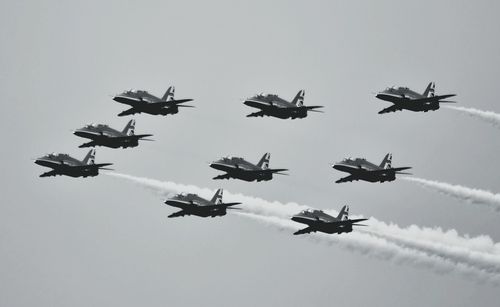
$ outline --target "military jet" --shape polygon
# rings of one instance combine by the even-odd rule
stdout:
[[[268,181],[272,179],[274,174],[288,175],[281,172],[289,170],[287,169],[270,169],[269,167],[270,153],[265,153],[256,166],[240,157],[225,157],[211,163],[210,167],[227,173],[225,174],[214,177],[213,179],[228,179],[233,178],[248,181]]]
[[[422,94],[413,91],[406,87],[394,87],[388,88],[376,95],[376,98],[393,103],[393,105],[378,112],[380,114],[405,110],[408,110],[416,112],[427,112],[431,110],[433,111],[440,108],[440,103],[456,103],[452,101],[443,100],[445,99],[456,96],[456,94],[439,95],[435,95],[435,82],[430,82],[425,90]]]
[[[91,142],[85,143],[79,146],[80,148],[87,147],[103,146],[113,148],[120,148],[134,147],[138,146],[138,141],[143,140],[152,141],[145,138],[153,135],[151,134],[143,134],[137,135],[134,133],[135,127],[135,120],[131,119],[122,131],[115,130],[106,125],[98,124],[89,124],[82,128],[78,129],[74,132],[75,135],[92,140]]]
[[[356,223],[368,220],[364,218],[360,219],[348,219],[349,210],[349,206],[343,206],[337,217],[334,217],[327,214],[320,210],[313,210],[311,209],[305,210],[293,216],[290,220],[309,225],[305,228],[297,231],[293,234],[296,235],[305,234],[318,231],[330,234],[336,233],[339,234],[352,232],[354,226],[367,226]]]
[[[52,153],[35,160],[36,164],[47,167],[52,168],[53,170],[40,175],[40,177],[46,177],[60,175],[64,175],[72,177],[93,177],[98,175],[99,169],[110,170],[106,166],[112,165],[112,163],[103,163],[97,164],[94,162],[95,158],[95,149],[91,149],[82,161],[80,161],[66,154],[58,154]]]
[[[260,111],[247,115],[247,117],[270,116],[285,119],[291,118],[292,119],[307,117],[307,111],[322,112],[317,109],[324,106],[307,106],[303,105],[305,90],[300,90],[292,101],[290,102],[281,98],[277,95],[271,94],[266,95],[262,94],[257,95],[245,100],[243,104],[255,108],[260,109]]]
[[[362,158],[350,159],[351,158],[345,159],[341,162],[335,164],[331,167],[340,171],[350,173],[350,176],[342,178],[336,181],[336,183],[340,183],[361,180],[372,182],[377,182],[394,181],[396,177],[396,174],[409,174],[400,171],[411,169],[411,167],[400,167],[394,168],[391,166],[392,160],[392,154],[388,153],[384,158],[380,165],[376,165],[367,161],[368,160]]]
[[[163,97],[159,98],[143,90],[129,90],[115,96],[113,99],[114,100],[120,103],[126,104],[131,106],[131,108],[118,114],[118,116],[125,116],[140,113],[146,113],[154,115],[161,115],[165,116],[169,114],[174,114],[178,113],[180,107],[195,107],[188,105],[181,105],[184,103],[192,101],[194,99],[174,99],[175,88],[171,85],[167,90]]]
[[[204,199],[195,194],[183,194],[185,193],[178,194],[172,198],[166,200],[165,204],[182,209],[182,210],[168,216],[169,218],[180,217],[187,215],[194,215],[202,217],[213,217],[226,215],[228,209],[238,209],[231,206],[242,204],[238,202],[230,203],[223,203],[222,201],[223,189],[218,189],[211,200]]]

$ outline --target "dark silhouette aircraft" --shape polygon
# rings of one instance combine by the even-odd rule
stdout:
[[[279,97],[279,96],[272,94],[267,95],[259,94],[244,101],[245,105],[255,108],[260,109],[260,111],[247,115],[247,117],[270,116],[285,119],[306,118],[308,111],[322,112],[316,109],[324,107],[322,106],[307,106],[303,105],[305,91],[301,89],[297,94],[294,99],[290,102]]]
[[[163,97],[159,98],[143,90],[132,91],[132,90],[124,92],[115,96],[112,100],[131,106],[131,108],[118,114],[118,116],[124,116],[139,113],[146,113],[154,115],[165,115],[178,113],[180,107],[195,107],[188,105],[181,105],[184,103],[192,101],[194,99],[174,99],[175,88],[171,85],[167,90]]]
[[[334,217],[327,214],[320,210],[313,210],[311,209],[305,210],[293,216],[291,219],[296,222],[306,224],[309,226],[298,231],[293,234],[295,235],[305,234],[318,231],[330,234],[336,233],[339,234],[352,232],[354,226],[367,226],[356,223],[368,220],[364,218],[360,219],[348,219],[349,209],[348,205],[343,207],[337,217]]]
[[[396,177],[396,174],[409,174],[401,172],[401,171],[409,169],[412,167],[400,167],[394,168],[391,166],[392,160],[392,154],[388,153],[383,160],[380,165],[376,165],[362,158],[351,159],[349,158],[333,165],[333,168],[343,172],[347,172],[351,174],[336,181],[336,183],[348,182],[356,180],[362,180],[370,182],[377,182],[394,181]]]
[[[66,154],[49,154],[35,160],[36,164],[54,169],[39,176],[44,177],[60,175],[64,175],[74,177],[93,177],[98,175],[99,168],[107,170],[106,166],[112,165],[112,163],[103,163],[97,164],[94,162],[95,158],[95,149],[91,149],[82,161],[80,161]]]
[[[85,143],[79,146],[80,148],[87,147],[103,146],[113,148],[120,148],[134,147],[138,146],[139,140],[145,140],[152,141],[145,138],[153,135],[151,134],[143,134],[137,135],[134,133],[135,127],[135,120],[131,119],[122,131],[115,130],[106,125],[98,124],[89,124],[82,128],[78,129],[74,132],[75,135],[92,140],[91,142]]]
[[[211,163],[210,167],[227,173],[225,174],[214,177],[213,179],[228,179],[233,178],[248,181],[268,181],[272,179],[274,174],[288,175],[281,172],[289,170],[287,169],[270,169],[269,167],[270,153],[266,153],[256,165],[253,164],[239,157],[225,157]]]
[[[393,105],[378,112],[380,114],[405,110],[408,110],[416,112],[427,112],[430,110],[434,111],[440,108],[440,103],[456,103],[453,101],[446,101],[445,99],[456,96],[455,94],[440,95],[436,96],[435,93],[435,83],[431,81],[423,93],[423,94],[415,92],[406,87],[402,87],[394,88],[395,87],[388,88],[376,95],[376,98],[393,103]]]
[[[194,215],[202,217],[213,217],[226,215],[228,209],[240,209],[231,207],[242,203],[235,202],[233,203],[223,203],[222,201],[223,189],[218,189],[211,200],[204,199],[195,194],[179,194],[165,201],[165,204],[182,209],[182,210],[168,216],[169,218],[180,217],[187,215]]]

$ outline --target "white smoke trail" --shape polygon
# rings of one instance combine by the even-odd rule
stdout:
[[[473,108],[460,107],[454,106],[443,106],[443,107],[461,112],[473,117],[477,118],[491,124],[496,127],[500,129],[500,114],[496,113],[492,111],[486,111],[480,110]]]
[[[432,189],[446,195],[451,196],[464,201],[475,204],[487,206],[495,210],[496,211],[500,211],[500,194],[493,193],[489,191],[479,189],[469,188],[464,186],[458,185],[454,185],[447,183],[436,181],[428,180],[420,178],[412,177],[402,177],[400,178],[409,181],[418,183],[424,187]]]
[[[311,240],[328,243],[334,243],[340,247],[379,259],[393,261],[398,264],[405,264],[420,268],[430,269],[435,272],[441,274],[455,272],[461,273],[468,278],[471,278],[478,282],[490,282],[496,285],[500,285],[500,275],[497,273],[493,273],[471,266],[465,262],[456,262],[441,256],[432,254],[421,250],[399,245],[384,238],[360,232],[350,232],[352,233],[335,236],[319,233],[313,236],[307,236]],[[288,230],[291,232],[297,230],[297,225],[291,221],[276,217],[263,216],[250,213],[241,213],[237,212],[235,214],[249,218],[278,227],[281,230]]]
[[[358,230],[356,235],[369,235],[372,239],[383,240],[403,249],[417,251],[433,257],[437,257],[455,265],[457,270],[463,273],[475,269],[477,274],[485,278],[475,278],[480,281],[500,279],[500,243],[494,243],[489,236],[481,236],[473,238],[459,236],[455,230],[443,231],[439,228],[421,228],[414,225],[407,228],[401,228],[394,224],[388,224],[372,218],[366,222],[370,227],[363,230]],[[278,202],[271,202],[261,199],[238,194],[232,194],[225,191],[225,198],[229,201],[238,201],[243,203],[242,208],[254,215],[260,216],[264,215],[268,218],[274,217],[280,220],[279,225],[293,225],[292,229],[296,229],[300,225],[289,220],[290,216],[308,207],[294,203],[282,204]],[[191,192],[207,198],[211,196],[214,191],[190,185],[185,185],[115,173],[106,173],[109,175],[129,180],[163,194],[183,192]],[[337,215],[335,210],[327,210],[328,214]],[[358,246],[356,250],[363,252],[366,247]],[[334,242],[338,236],[326,236],[334,238],[328,242]],[[375,255],[384,254],[380,252]]]

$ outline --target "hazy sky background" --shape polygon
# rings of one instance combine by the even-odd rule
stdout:
[[[121,130],[128,120],[115,115],[127,108],[111,100],[112,95],[131,88],[145,89],[161,96],[169,85],[175,85],[177,98],[194,98],[197,109],[184,109],[174,117],[137,115],[136,133],[153,133],[155,142],[145,142],[133,150],[98,148],[96,162],[112,162],[118,172],[212,188],[219,187],[268,200],[291,201],[317,208],[337,208],[349,203],[352,212],[400,225],[439,226],[473,236],[485,234],[500,242],[499,214],[485,208],[463,203],[402,180],[384,184],[356,183],[334,184],[343,174],[330,168],[330,164],[348,156],[361,156],[378,163],[388,151],[393,153],[393,166],[412,166],[415,176],[500,192],[499,129],[449,109],[426,113],[402,112],[378,115],[388,104],[374,98],[373,92],[401,84],[422,92],[430,81],[436,81],[436,94],[456,93],[459,105],[500,112],[497,97],[500,68],[499,1],[84,1],[1,1],[0,10],[0,84],[2,109],[0,127],[3,132],[0,217],[0,306],[256,306],[359,305],[382,306],[402,305],[409,306],[497,306],[500,296],[498,289],[488,284],[478,285],[456,274],[438,275],[430,271],[394,264],[300,238],[240,217],[166,219],[171,212],[157,195],[128,182],[106,176],[85,179],[37,177],[46,170],[29,160],[50,152],[65,152],[82,159],[87,151],[76,147],[84,141],[70,132],[90,122],[105,123]],[[301,89],[306,89],[305,104],[326,106],[324,114],[314,113],[299,121],[244,117],[254,111],[241,103],[242,99],[260,92],[271,92],[290,99]],[[217,172],[206,164],[229,153],[257,162],[264,152],[271,152],[271,167],[290,168],[290,176],[280,176],[269,182],[212,181]]]

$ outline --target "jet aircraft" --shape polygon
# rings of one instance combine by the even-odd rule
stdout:
[[[100,169],[110,170],[106,166],[112,165],[112,163],[103,163],[97,164],[94,162],[95,158],[95,149],[91,149],[82,161],[76,159],[66,154],[54,154],[56,153],[49,154],[35,160],[36,164],[54,169],[39,176],[44,177],[60,175],[64,175],[74,177],[93,177],[98,175],[99,168]]]
[[[228,179],[233,178],[248,181],[268,181],[272,179],[274,174],[288,175],[283,171],[288,171],[288,169],[270,169],[269,167],[270,153],[265,153],[256,166],[240,157],[225,157],[211,163],[210,167],[227,173],[225,174],[214,177],[213,179]]]
[[[297,231],[293,234],[296,235],[305,234],[318,231],[330,234],[336,233],[339,234],[352,232],[354,226],[367,226],[356,223],[368,220],[364,218],[360,219],[349,219],[348,215],[349,213],[349,207],[344,205],[336,218],[320,210],[313,210],[311,209],[305,210],[293,216],[290,220],[308,225],[308,227]]]
[[[356,180],[362,180],[370,182],[377,182],[394,181],[396,178],[396,174],[410,174],[408,173],[400,172],[411,168],[412,167],[402,167],[392,168],[392,154],[388,153],[384,158],[380,165],[376,165],[362,158],[350,159],[351,158],[345,159],[341,162],[335,164],[331,167],[340,171],[350,173],[350,175],[336,181],[336,183],[348,182]]]
[[[87,147],[103,146],[113,148],[120,148],[134,147],[138,146],[139,140],[145,140],[152,141],[145,138],[153,135],[151,134],[144,134],[136,135],[134,131],[135,129],[135,119],[130,120],[122,131],[115,130],[106,125],[98,124],[89,124],[82,128],[75,130],[74,134],[80,137],[86,138],[91,140],[91,142],[85,143],[79,146],[80,148]]]
[[[174,99],[175,88],[171,85],[161,99],[143,90],[133,91],[135,90],[126,91],[115,96],[112,100],[131,106],[131,108],[118,114],[118,116],[124,116],[139,113],[146,113],[154,115],[161,115],[165,116],[169,114],[174,114],[178,113],[180,107],[193,107],[195,106],[185,105],[182,104],[194,100],[192,99]]]
[[[322,108],[324,106],[307,106],[303,105],[305,92],[304,90],[300,90],[292,101],[290,102],[281,98],[277,95],[271,94],[266,95],[262,94],[257,95],[245,100],[243,104],[255,108],[260,109],[260,111],[247,115],[247,117],[270,116],[285,119],[306,118],[308,111],[319,112],[318,108]]]
[[[176,195],[172,198],[166,200],[165,204],[182,209],[182,210],[174,213],[168,216],[169,218],[180,217],[187,215],[194,215],[202,217],[213,217],[226,215],[228,209],[240,209],[231,207],[242,203],[237,202],[231,203],[222,203],[223,189],[218,189],[211,200],[204,199],[195,194],[186,194],[182,193]]]
[[[380,114],[405,110],[408,110],[416,112],[427,112],[431,110],[433,111],[440,108],[440,103],[456,103],[452,101],[443,100],[445,99],[456,96],[456,94],[439,95],[435,95],[435,82],[430,82],[425,90],[422,94],[413,91],[407,87],[400,87],[396,88],[392,87],[380,92],[376,95],[376,98],[393,103],[393,105],[378,112]]]

